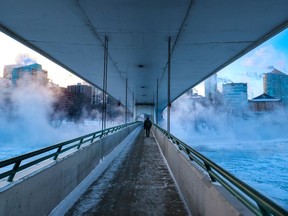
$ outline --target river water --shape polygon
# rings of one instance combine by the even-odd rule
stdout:
[[[198,151],[208,158],[215,162],[223,168],[258,191],[272,200],[276,203],[288,210],[288,147],[288,143],[283,143],[282,148],[272,148],[275,143],[271,142],[271,146],[264,149],[239,149],[235,150],[221,149],[203,149],[199,148]],[[281,146],[278,142],[278,147]]]

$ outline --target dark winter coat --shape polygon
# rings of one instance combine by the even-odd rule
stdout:
[[[148,119],[147,118],[144,122],[144,129],[149,129],[147,130],[151,129],[152,125],[152,122]]]

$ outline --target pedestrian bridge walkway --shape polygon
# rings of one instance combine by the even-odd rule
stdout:
[[[142,129],[135,143],[129,148],[128,152],[123,150],[120,154],[111,164],[107,169],[88,189],[66,214],[67,215],[154,215],[189,215],[183,202],[180,197],[175,184],[170,174],[167,166],[161,154],[154,137],[145,137]]]
[[[145,137],[141,122],[136,122],[99,131],[4,161],[0,161],[0,215],[112,215],[230,215],[288,215],[286,210],[279,206],[196,151],[171,134],[156,125],[153,126],[151,137]]]

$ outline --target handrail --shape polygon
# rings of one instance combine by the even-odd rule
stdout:
[[[76,138],[66,141],[47,147],[25,154],[9,159],[0,162],[0,168],[6,168],[6,170],[0,173],[0,180],[4,178],[8,177],[7,181],[12,182],[15,175],[18,172],[34,165],[38,163],[48,159],[53,158],[53,160],[57,160],[58,156],[64,152],[74,148],[79,150],[82,145],[89,142],[92,143],[95,139],[103,137],[111,133],[113,133],[131,125],[135,124],[139,124],[139,122],[133,122],[131,123],[125,124],[113,127],[98,131]],[[26,159],[26,163],[22,165],[20,164]],[[13,168],[9,170],[9,166],[13,166]],[[52,150],[56,150],[56,151],[51,153]],[[33,159],[36,155],[37,157]]]
[[[277,215],[281,216],[288,215],[288,211],[283,208],[248,185],[231,174],[227,171],[192,148],[177,138],[167,131],[155,124],[152,124],[157,128],[171,141],[178,146],[179,150],[184,151],[191,161],[194,161],[208,173],[212,182],[218,182],[224,187],[231,193],[256,215]]]

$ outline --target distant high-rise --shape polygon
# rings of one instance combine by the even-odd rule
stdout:
[[[268,73],[265,73],[263,78],[264,92],[264,93],[269,95],[275,98],[281,99],[283,104],[287,106],[288,104],[288,76],[284,73],[276,69],[274,69],[274,70]]]
[[[12,64],[14,65],[5,65],[4,67],[3,74],[3,78],[5,78],[11,80],[12,80],[12,70],[18,66],[16,65]]]
[[[92,87],[92,104],[99,104],[102,100],[103,95],[101,90],[93,86]]]
[[[241,109],[246,108],[248,104],[247,97],[247,83],[229,83],[227,84],[223,84],[222,89],[224,104],[228,107],[234,109]]]
[[[13,68],[12,71],[12,75],[11,77],[13,86],[14,85],[16,85],[18,80],[24,78],[28,78],[32,79],[32,80],[44,85],[47,85],[48,81],[48,72],[42,69],[42,65],[36,63],[34,64],[28,65],[20,67]]]
[[[205,81],[205,96],[209,101],[213,102],[215,99],[217,95],[217,74],[215,74],[213,75],[207,79]]]
[[[88,85],[83,85],[80,83],[76,84],[78,85],[71,85],[67,86],[68,91],[73,93],[77,95],[77,94],[81,94],[85,95],[85,97],[89,99],[91,104],[92,104],[93,97],[92,92],[92,87]]]

